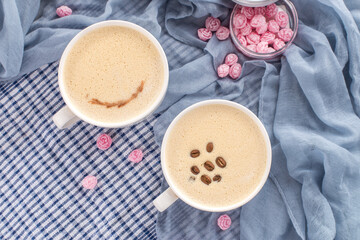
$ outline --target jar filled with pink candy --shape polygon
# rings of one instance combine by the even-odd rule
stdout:
[[[230,19],[230,24],[229,28],[231,37],[237,49],[245,55],[249,57],[261,59],[270,59],[280,55],[291,45],[297,33],[298,27],[298,16],[295,8],[292,2],[288,0],[232,0],[237,3],[232,12]]]

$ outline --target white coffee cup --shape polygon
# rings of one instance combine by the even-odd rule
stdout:
[[[69,43],[65,49],[61,57],[58,72],[58,81],[61,95],[66,105],[54,115],[52,119],[58,128],[63,129],[69,127],[78,121],[82,120],[93,125],[106,128],[119,128],[131,125],[142,120],[149,115],[159,106],[163,99],[167,90],[169,78],[169,72],[167,59],[162,47],[153,35],[143,28],[133,23],[119,20],[108,20],[110,21],[105,21],[94,24],[86,28],[77,34]],[[91,31],[108,26],[119,26],[129,28],[138,32],[146,37],[151,41],[158,51],[162,62],[164,74],[164,81],[160,92],[153,104],[145,111],[133,118],[126,121],[121,121],[114,123],[107,123],[98,121],[90,118],[79,111],[71,101],[65,87],[64,80],[64,75],[63,73],[66,60],[69,53],[78,40]]]
[[[168,128],[165,134],[162,142],[161,153],[161,164],[163,173],[168,184],[170,187],[157,197],[153,202],[156,208],[161,212],[165,210],[173,204],[176,200],[180,199],[189,205],[200,210],[212,212],[223,212],[235,209],[245,204],[255,197],[257,193],[261,190],[267,179],[270,171],[271,163],[271,154],[272,156],[271,148],[271,144],[267,133],[263,125],[256,115],[252,113],[249,109],[237,103],[231,101],[223,100],[207,100],[195,104],[187,108],[180,113],[172,122]],[[246,198],[239,202],[235,204],[223,207],[210,207],[201,205],[193,201],[188,197],[183,195],[176,186],[173,181],[173,180],[169,174],[165,165],[166,159],[165,151],[170,133],[172,132],[172,130],[183,116],[190,111],[206,105],[220,105],[218,104],[233,107],[244,113],[251,118],[261,131],[263,138],[265,142],[266,150],[266,165],[264,173],[260,181],[256,187]]]

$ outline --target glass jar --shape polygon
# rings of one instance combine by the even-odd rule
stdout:
[[[234,0],[237,4],[234,8],[231,14],[229,27],[232,40],[237,49],[245,55],[252,58],[263,59],[271,59],[276,57],[282,54],[292,43],[297,34],[298,28],[298,15],[294,5],[291,1],[287,0],[280,0],[276,1],[272,0]],[[274,2],[279,7],[287,13],[289,17],[289,28],[293,31],[293,35],[289,41],[285,43],[285,46],[280,49],[273,52],[265,53],[260,53],[252,51],[245,46],[241,44],[235,33],[235,29],[233,26],[233,21],[235,14],[240,7],[239,5],[251,7],[255,7],[266,6]]]

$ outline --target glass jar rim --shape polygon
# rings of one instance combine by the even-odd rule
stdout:
[[[234,2],[237,4],[238,4],[249,7],[261,7],[269,5],[278,1],[279,0],[231,0]]]

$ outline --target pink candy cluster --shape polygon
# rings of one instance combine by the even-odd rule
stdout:
[[[260,53],[270,53],[278,50],[284,47],[286,42],[290,41],[293,35],[293,31],[289,27],[289,15],[281,9],[275,4],[271,4],[265,7],[247,7],[238,5],[238,7],[235,13],[232,24],[233,24],[234,31],[240,43],[252,51]]]
[[[224,40],[228,38],[230,33],[229,29],[227,27],[221,26],[221,23],[219,19],[217,18],[212,17],[208,17],[205,22],[205,28],[202,28],[198,29],[198,38],[204,41],[210,40],[213,34],[212,32],[216,32],[216,37],[220,40]]]
[[[229,53],[225,58],[225,63],[218,66],[217,71],[219,77],[222,78],[223,78],[229,75],[232,79],[236,79],[239,78],[241,73],[242,69],[241,65],[238,62],[238,58],[236,54],[232,53]]]

